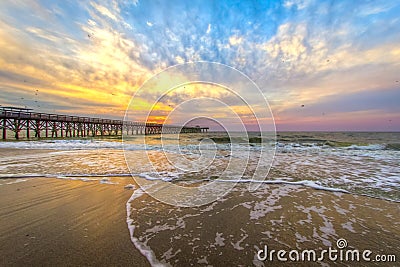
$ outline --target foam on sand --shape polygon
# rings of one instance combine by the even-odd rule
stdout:
[[[25,182],[28,180],[26,179],[16,179],[16,180],[4,183],[6,184],[4,185],[8,185],[15,184]]]
[[[351,193],[348,191],[340,188],[336,188],[323,186],[314,181],[307,180],[299,181],[290,181],[282,180],[276,179],[278,180],[263,180],[241,179],[237,180],[223,179],[219,179],[215,181],[222,182],[245,183],[252,183],[273,184],[280,184],[297,185],[310,187],[314,189],[327,191],[345,193]]]
[[[162,262],[158,261],[155,255],[153,250],[148,246],[138,240],[133,234],[134,234],[135,226],[133,223],[134,222],[131,218],[131,213],[133,206],[132,208],[131,202],[145,194],[145,192],[142,188],[138,188],[140,189],[135,190],[132,195],[129,199],[126,204],[127,215],[127,219],[126,220],[130,235],[131,240],[134,245],[140,252],[140,253],[146,257],[151,266],[160,267],[167,266],[171,266],[170,264],[160,263]]]

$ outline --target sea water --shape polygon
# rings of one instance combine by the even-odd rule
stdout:
[[[144,138],[132,136],[123,140],[112,138],[18,141],[0,142],[0,187],[40,177],[102,183],[106,186],[125,186],[134,193],[127,203],[127,221],[132,241],[152,265],[203,265],[224,263],[263,266],[255,257],[256,251],[267,242],[277,247],[290,248],[333,246],[337,238],[348,234],[354,246],[367,246],[378,226],[382,234],[379,238],[384,246],[398,252],[400,186],[400,133],[312,132],[281,132],[273,145],[276,149],[273,161],[266,179],[254,181],[252,176],[260,149],[264,144],[237,139],[230,140],[220,133],[184,134],[178,137],[153,135]],[[182,186],[195,186],[214,181],[225,183],[236,183],[235,188],[215,201],[199,207],[185,208],[168,205],[146,195],[151,189],[152,183],[171,183]],[[193,172],[189,163],[201,157],[208,150],[212,151],[212,164]],[[243,162],[244,157],[247,161],[244,172],[240,177],[222,172],[230,162]],[[132,178],[153,181],[142,189]],[[249,182],[257,182],[261,184],[255,191],[248,191]],[[13,153],[13,149],[24,149],[27,153]],[[251,137],[257,138],[259,133],[250,133]],[[188,165],[173,166],[176,162]]]
[[[255,161],[250,157],[257,156],[261,143],[229,142],[218,133],[209,133],[205,134],[181,134],[179,143],[165,135],[162,141],[159,135],[147,136],[144,144],[141,138],[132,137],[123,144],[121,140],[113,138],[92,139],[56,140],[0,142],[0,149],[10,149],[43,150],[47,153],[0,157],[0,178],[15,177],[21,178],[35,176],[56,177],[75,177],[130,176],[135,175],[150,179],[161,179],[172,182],[209,180],[217,177],[225,181],[238,182],[229,176],[220,177],[221,170],[231,158],[240,158],[242,151],[249,160],[248,165]],[[299,184],[327,190],[340,191],[371,196],[400,202],[400,133],[352,133],[339,132],[335,133],[315,132],[287,132],[277,134],[276,150],[274,160],[268,175],[263,182],[274,183]],[[213,164],[221,167],[209,166],[208,172],[199,172],[195,175],[186,173],[175,168],[174,171],[165,169],[161,160],[157,159],[161,166],[155,168],[158,172],[151,171],[142,166],[147,161],[139,157],[160,157],[166,154],[190,157],[195,157],[199,153],[199,142],[205,138],[215,141],[217,154]],[[122,155],[124,150],[138,157],[133,161],[139,166],[130,166],[130,172]],[[243,174],[239,182],[249,181],[251,175]]]

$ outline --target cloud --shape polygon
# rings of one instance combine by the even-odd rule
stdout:
[[[366,91],[336,95],[327,96],[320,99],[317,102],[306,104],[302,109],[299,102],[297,107],[287,109],[280,115],[290,114],[292,115],[297,112],[301,112],[303,116],[308,116],[312,117],[323,113],[330,114],[348,112],[356,112],[372,110],[378,110],[382,112],[393,113],[400,113],[400,107],[397,102],[397,99],[400,99],[400,91],[397,89],[390,89],[375,91]]]
[[[242,37],[235,36],[231,36],[229,39],[229,44],[233,46],[234,46],[238,45],[242,43],[243,39]]]
[[[340,95],[361,95],[366,92],[379,92],[385,88],[391,88],[400,71],[400,51],[398,47],[400,40],[400,21],[396,15],[400,8],[398,1],[355,3],[347,1],[310,1],[290,0],[282,3],[242,2],[234,6],[227,2],[204,1],[188,5],[182,1],[175,4],[131,1],[90,2],[68,1],[46,6],[33,0],[31,8],[28,2],[21,1],[1,3],[0,42],[2,49],[0,53],[0,69],[3,77],[15,77],[14,81],[10,78],[0,80],[0,86],[20,89],[18,95],[30,95],[34,85],[26,85],[20,80],[26,77],[39,82],[50,99],[61,102],[66,95],[74,99],[85,99],[98,108],[109,105],[119,111],[129,100],[130,95],[149,77],[169,66],[198,60],[219,62],[237,68],[256,82],[271,101],[275,114],[290,114],[294,120],[297,114],[291,113],[302,101],[308,105],[332,99],[332,105],[341,101]],[[384,107],[384,100],[373,108]]]
[[[90,19],[88,19],[88,24],[91,26],[95,26],[98,24],[96,22]]]
[[[388,11],[396,6],[398,4],[394,1],[377,2],[371,1],[373,2],[368,2],[363,4],[358,7],[358,14],[361,16],[367,16],[374,15]]]
[[[117,17],[111,11],[105,7],[94,2],[90,2],[90,3],[98,12],[107,17],[115,21],[117,21]]]
[[[176,56],[175,59],[178,64],[182,64],[186,62],[185,61],[181,56]]]
[[[290,8],[295,7],[300,10],[303,9],[304,9],[312,2],[309,0],[288,0],[284,2],[283,6],[286,8]]]
[[[54,25],[46,29],[32,26],[20,29],[3,22],[0,37],[5,48],[1,51],[0,64],[3,77],[17,77],[17,79],[2,79],[0,85],[4,88],[19,88],[19,101],[22,106],[26,105],[36,108],[40,106],[41,111],[46,110],[45,100],[51,99],[56,103],[60,103],[60,109],[65,110],[64,100],[68,98],[69,105],[76,106],[76,112],[96,114],[96,107],[101,111],[106,105],[116,112],[105,112],[109,115],[119,116],[125,108],[130,96],[146,78],[152,72],[135,62],[140,55],[134,43],[112,28],[102,28],[106,21],[99,16],[95,19],[86,19],[81,25],[81,35],[84,39],[80,40],[73,36],[53,30],[54,27],[59,30],[61,25]],[[31,101],[32,96],[36,89],[40,90],[40,100]],[[87,109],[84,104],[78,106],[79,101],[87,103]]]

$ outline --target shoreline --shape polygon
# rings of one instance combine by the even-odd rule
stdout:
[[[320,220],[328,216],[333,224],[333,229],[339,230],[339,236],[349,238],[350,244],[366,248],[373,245],[370,234],[367,240],[357,234],[364,231],[362,225],[352,224],[349,231],[343,227],[347,220],[340,214],[353,205],[359,207],[355,210],[362,219],[368,218],[371,211],[377,212],[386,210],[390,207],[397,208],[395,203],[381,199],[371,199],[366,202],[367,197],[355,196],[338,192],[329,192],[296,185],[278,184],[265,185],[265,192],[252,197],[240,194],[235,189],[231,194],[237,197],[230,197],[198,209],[206,211],[202,220],[207,218],[206,230],[203,235],[198,229],[199,224],[190,219],[193,210],[187,210],[178,216],[180,210],[156,201],[149,196],[138,191],[124,189],[124,185],[130,182],[135,185],[133,189],[138,190],[137,184],[127,179],[118,184],[103,184],[92,181],[68,180],[52,178],[26,179],[23,183],[13,183],[0,186],[0,200],[3,204],[0,210],[0,248],[3,254],[0,264],[4,266],[36,265],[47,266],[116,266],[150,266],[149,262],[156,263],[166,263],[160,260],[161,249],[168,250],[169,238],[177,235],[191,234],[193,230],[208,241],[203,244],[207,244],[216,237],[211,234],[216,229],[220,233],[227,231],[232,232],[230,236],[240,239],[246,234],[248,245],[242,244],[246,251],[239,252],[249,256],[254,245],[260,246],[262,241],[276,247],[286,246],[295,247],[299,245],[288,236],[279,234],[283,229],[297,230],[303,236],[312,235],[307,227],[293,228],[296,220],[304,216],[299,214],[293,217],[297,206],[293,204],[301,200],[309,205],[323,200],[319,205],[328,209],[325,216],[311,214],[318,222],[314,227],[326,227]],[[144,232],[148,227],[145,218],[168,222],[165,212],[177,212],[175,217],[188,218],[186,230],[178,228],[170,233],[161,231],[159,237],[154,236],[155,240],[149,243],[150,247],[140,247]],[[247,206],[255,200],[259,201],[265,198],[270,199],[267,206],[262,205],[260,210],[267,209],[269,215],[257,223],[244,234],[238,230],[240,225],[256,222],[252,219],[241,221],[247,217]],[[237,223],[228,221],[233,214],[228,213],[221,218],[221,214],[233,208],[242,215]],[[180,263],[185,262],[180,256],[187,255],[185,242],[177,242],[174,249],[182,248],[182,252],[177,255]],[[227,247],[239,241],[232,239],[222,250],[225,256],[235,257],[235,253],[231,252]],[[273,222],[281,221],[282,216],[289,218],[289,225],[277,227]],[[386,233],[386,237],[382,237],[386,245],[395,245]],[[145,212],[150,207],[158,211],[152,215]],[[213,256],[209,255],[210,263],[221,262]],[[390,227],[387,221],[380,218],[381,226]],[[320,247],[322,243],[305,242],[312,246]],[[378,225],[368,223],[370,231]],[[296,194],[282,194],[286,189]],[[226,241],[232,238],[224,234]],[[369,207],[360,208],[367,202]],[[144,213],[138,211],[146,206]],[[341,202],[341,209],[335,206]],[[283,213],[277,211],[284,207]],[[280,205],[275,201],[283,201]],[[331,210],[334,206],[338,211]],[[330,203],[333,199],[336,204]],[[275,239],[270,238],[276,234]]]
[[[168,263],[179,266],[206,264],[227,263],[230,259],[234,265],[253,265],[256,250],[266,244],[274,249],[305,248],[322,249],[335,244],[338,238],[346,238],[351,246],[362,249],[372,249],[376,252],[399,254],[399,243],[396,238],[400,225],[398,201],[326,187],[307,179],[307,175],[298,175],[300,181],[277,179],[263,182],[258,190],[249,193],[246,183],[252,180],[243,180],[235,186],[234,190],[210,205],[189,209],[174,207],[157,201],[147,194],[143,194],[128,172],[122,150],[113,148],[87,149],[83,148],[72,150],[36,148],[0,148],[3,169],[0,181],[0,249],[2,253],[1,266],[39,265],[43,266],[92,266],[147,266],[151,264]],[[292,164],[299,169],[292,174],[301,171],[312,176],[317,169],[294,163],[303,153],[299,151],[293,151],[299,154],[281,154],[273,177],[285,177]],[[348,161],[336,161],[351,171],[356,171]],[[140,167],[140,153],[132,152],[132,158],[138,161],[135,166]],[[313,160],[315,155],[309,152],[303,160]],[[323,165],[323,170],[332,171],[331,165]],[[138,169],[138,177],[145,179],[148,174],[142,176]],[[133,184],[130,189],[123,189],[126,184]],[[388,157],[394,162],[397,157]],[[235,182],[229,179],[221,182]]]

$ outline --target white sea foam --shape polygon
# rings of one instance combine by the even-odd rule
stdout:
[[[329,191],[333,192],[350,193],[349,191],[343,189],[330,187],[323,186],[319,184],[315,181],[306,180],[298,181],[294,181],[278,180],[280,179],[274,180],[262,180],[242,179],[237,180],[223,179],[219,179],[214,181],[223,182],[244,183],[252,183],[273,184],[279,184],[298,185],[305,186],[313,188],[319,190]]]
[[[24,179],[16,179],[16,180],[4,183],[7,185],[15,184],[23,182],[26,182],[28,180]]]
[[[217,182],[238,183],[251,183],[274,184],[279,184],[298,185],[310,187],[319,190],[344,193],[350,193],[349,191],[339,188],[329,187],[321,185],[318,181],[305,180],[299,181],[290,181],[278,179],[272,180],[264,180],[242,179],[216,179],[212,180]],[[143,178],[150,180],[160,180],[168,182],[173,180],[173,178],[178,178],[181,173],[174,173],[165,172],[161,173],[141,173],[136,175]],[[205,181],[204,179],[200,179],[201,181]]]
[[[208,263],[207,256],[203,256],[205,257],[198,259],[197,263],[200,264],[204,264],[208,266]]]
[[[225,242],[224,244],[225,238],[222,237],[223,233],[219,233],[217,232],[216,234],[215,241],[214,245],[217,246],[225,246]]]
[[[133,175],[136,176],[149,180],[159,180],[167,182],[169,182],[180,177],[178,176],[183,173],[172,172],[162,171],[164,172],[152,173],[146,173],[148,172],[135,174]]]
[[[57,179],[71,180],[78,181],[89,182],[98,181],[98,179],[96,179],[85,177],[75,177],[60,175],[56,176]]]
[[[257,220],[260,218],[264,217],[269,213],[279,209],[283,209],[281,205],[276,205],[277,201],[279,200],[281,196],[286,196],[287,194],[281,190],[279,189],[274,189],[272,192],[265,200],[258,202],[255,203],[250,212],[250,220]]]
[[[348,221],[350,222],[348,222],[341,224],[343,228],[353,233],[357,233],[356,232],[353,227],[352,224],[352,222]]]
[[[135,226],[133,223],[134,222],[132,218],[131,217],[131,211],[133,207],[132,208],[131,202],[145,194],[145,190],[149,189],[152,186],[149,186],[144,189],[140,188],[134,191],[130,198],[129,199],[126,204],[127,215],[127,219],[126,220],[130,235],[131,240],[134,245],[139,251],[142,255],[144,255],[150,264],[152,266],[157,267],[170,266],[170,264],[163,263],[158,260],[157,259],[154,252],[150,247],[143,243],[138,240],[133,234],[134,234]]]
[[[59,174],[49,174],[29,173],[25,173],[17,174],[19,173],[15,174],[0,174],[0,179],[7,179],[28,178],[51,178],[68,179],[72,179],[82,177],[82,178],[99,177],[131,177],[132,175],[133,174],[125,173],[120,173],[98,174],[90,174],[86,173],[78,174],[67,174],[63,175]],[[96,180],[98,179],[94,179],[92,180]]]
[[[176,250],[174,254],[173,252],[173,248],[172,247],[162,255],[161,258],[168,260],[174,257],[181,252],[181,249]]]
[[[378,150],[382,150],[386,148],[386,145],[382,144],[371,144],[367,145],[352,145],[346,148],[349,150],[369,150],[373,151]]]
[[[10,179],[27,178],[33,178],[46,177],[46,175],[34,173],[27,174],[25,173],[16,173],[14,174],[0,174],[0,179]]]
[[[0,142],[0,148],[8,148],[31,149],[48,149],[63,150],[86,149],[113,148],[111,149],[122,149],[122,143],[120,142],[105,141],[99,140],[44,140],[42,141],[20,141],[4,142]]]
[[[111,181],[107,178],[102,178],[99,182],[101,184],[105,184],[116,185],[120,184],[117,182],[113,182]]]
[[[235,243],[231,242],[231,246],[232,245],[234,249],[239,250],[244,250],[244,247],[241,246],[241,244],[248,236],[248,234],[244,233],[241,239],[239,240]],[[241,229],[242,231],[244,230],[242,229]]]

